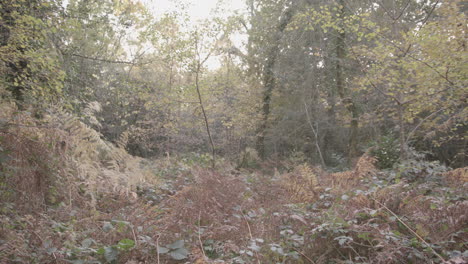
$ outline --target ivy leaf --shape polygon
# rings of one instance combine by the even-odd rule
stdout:
[[[118,233],[119,232],[123,232],[128,229],[131,225],[131,223],[126,221],[114,220],[111,221],[111,222],[116,228]]]
[[[260,247],[254,243],[253,243],[248,247],[254,251],[258,251],[256,252],[260,251],[261,247]]]
[[[181,260],[187,258],[189,253],[187,249],[183,248],[178,248],[178,249],[169,253],[169,254],[173,259],[177,260]]]
[[[94,240],[90,238],[88,238],[84,239],[81,243],[81,246],[84,248],[88,248],[93,244],[91,243],[95,243],[95,241]]]
[[[179,249],[184,247],[184,240],[178,240],[173,243],[166,246],[169,248],[172,249]]]
[[[109,222],[105,222],[103,226],[103,230],[106,232],[108,232],[113,229],[113,225]]]
[[[164,247],[159,247],[158,245],[158,253],[163,254],[168,253],[170,250],[168,248]]]
[[[111,262],[112,263],[117,261],[118,257],[118,250],[116,248],[112,247],[105,247],[104,250],[104,257],[107,262]]]
[[[122,250],[128,250],[134,247],[135,246],[135,242],[133,240],[129,239],[123,239],[118,242],[117,247]]]
[[[337,237],[333,240],[337,240],[340,246],[342,246],[346,244],[348,242],[353,241],[353,238],[352,237],[344,236],[339,236],[341,237]]]

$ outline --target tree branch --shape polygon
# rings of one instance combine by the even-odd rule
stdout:
[[[73,53],[74,54],[69,54],[70,56],[77,57],[89,60],[97,61],[106,63],[119,64],[126,64],[134,66],[135,65],[139,65],[148,64],[152,62],[141,63],[137,63],[133,61],[112,60],[110,60],[101,58],[91,57],[84,55],[77,54]]]
[[[326,168],[325,162],[319,145],[318,138],[318,134],[313,125],[310,118],[308,110],[308,107],[305,101],[304,102],[304,107],[306,115],[307,120],[311,128],[315,138],[315,142],[317,150],[319,154],[320,160],[323,167],[324,168]]]

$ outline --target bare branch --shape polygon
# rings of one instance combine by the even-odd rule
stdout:
[[[126,64],[134,66],[135,65],[139,65],[148,64],[152,62],[141,63],[137,63],[133,61],[112,60],[110,60],[101,58],[91,57],[84,55],[77,54],[73,53],[74,54],[68,54],[74,57],[77,57],[89,60],[97,61],[106,63],[119,64]]]

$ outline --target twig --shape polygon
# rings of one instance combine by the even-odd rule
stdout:
[[[255,241],[254,240],[251,230],[250,225],[246,217],[242,211],[242,207],[240,211],[240,212],[242,215],[247,225],[251,241]],[[258,264],[262,264],[261,263],[259,259],[258,254],[255,250],[255,253],[257,261]]]
[[[446,109],[444,108],[442,108],[437,111],[432,113],[420,121],[420,123],[411,131],[407,137],[405,145],[406,143],[406,146],[413,135],[422,124],[428,119],[442,111]]]
[[[201,227],[200,229],[201,221],[201,211],[199,211],[198,224],[198,238],[200,245],[201,251],[204,257],[204,259],[206,259],[206,255],[204,250],[203,245],[201,238]]]
[[[133,237],[134,237],[135,245],[137,248],[138,244],[138,243],[134,228],[132,227],[134,226],[131,226],[132,230]]]
[[[252,240],[254,240],[253,237],[250,226],[247,219],[246,218],[242,211],[241,212],[241,213],[247,225],[251,241]]]
[[[305,258],[310,262],[313,264],[315,264],[315,262],[302,252],[298,249],[297,248],[293,248],[293,249]]]
[[[403,225],[413,234],[425,244],[442,262],[442,263],[446,263],[446,260],[439,254],[435,251],[433,247],[432,248],[428,242],[427,242],[411,228],[395,213],[386,206],[380,202],[375,199],[373,199],[373,200],[389,212]]]
[[[160,236],[159,233],[156,237],[156,242],[157,258],[157,264],[160,264],[160,260],[159,245],[159,240]]]
[[[420,31],[427,22],[435,9],[439,3],[440,1],[441,0],[437,0],[432,7],[430,11],[425,18],[416,31],[417,33],[415,34],[419,34]]]
[[[72,186],[70,183],[69,194],[69,206],[71,210],[72,207]]]
[[[45,242],[42,238],[37,232],[33,231],[30,231],[42,242],[40,243],[45,244]],[[27,222],[33,227],[32,223],[28,221],[25,222]]]
[[[43,245],[45,245],[45,242],[38,233],[32,230],[30,231],[40,240]],[[52,255],[54,258],[55,263],[57,263],[57,257],[55,253],[56,252],[52,252]],[[32,226],[33,226],[32,223],[26,220],[27,224],[28,223]]]
[[[134,66],[135,65],[141,65],[148,64],[151,62],[143,63],[137,63],[133,61],[114,60],[104,59],[103,58],[91,57],[79,54],[66,54],[75,57],[77,57],[89,60],[97,61],[106,63],[119,64],[126,64]]]

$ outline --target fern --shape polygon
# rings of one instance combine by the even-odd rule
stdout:
[[[456,184],[460,184],[467,183],[468,181],[468,167],[463,167],[465,168],[460,168],[453,170],[447,172],[442,175],[451,183]]]
[[[361,179],[366,177],[370,177],[376,174],[378,170],[375,166],[376,159],[366,154],[360,157],[354,169],[354,170],[347,171],[329,174],[332,180],[333,187],[347,188],[353,186]]]
[[[285,176],[283,180],[283,183],[287,190],[295,200],[302,202],[309,202],[314,200],[316,196],[316,192],[318,187],[318,180],[316,175],[312,169],[305,163],[296,167],[293,172]]]
[[[70,160],[75,166],[74,174],[80,179],[80,184],[84,184],[86,188],[91,190],[88,194],[92,198],[96,192],[106,192],[114,190],[121,192],[124,188],[128,194],[130,186],[135,186],[141,182],[147,180],[148,174],[143,171],[139,165],[139,159],[131,156],[123,149],[128,139],[128,133],[123,133],[120,138],[116,148],[112,143],[103,140],[101,134],[72,115],[59,109],[56,109],[52,116],[57,117],[50,121],[56,123],[58,127],[68,132],[70,149]],[[97,105],[91,105],[88,107],[94,111],[99,109]]]
[[[127,146],[129,138],[129,134],[128,131],[124,131],[126,132],[121,133],[117,141],[116,142],[117,147],[122,148],[120,149],[125,149],[126,145]]]

